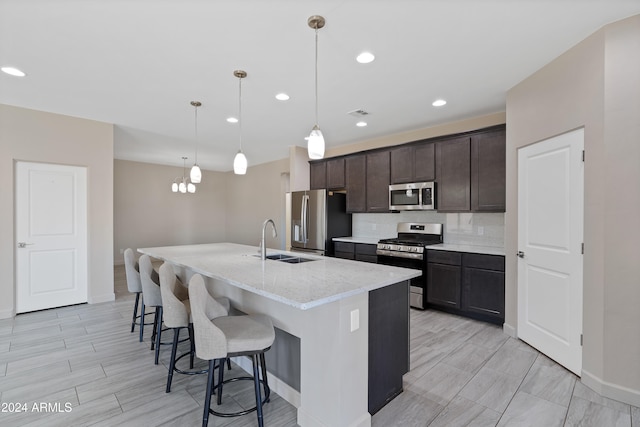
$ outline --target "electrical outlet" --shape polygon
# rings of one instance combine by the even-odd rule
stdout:
[[[480,226],[477,229],[478,235],[483,235],[484,233],[484,227]]]
[[[351,325],[351,332],[353,332],[359,329],[359,309],[356,309],[351,311],[350,315]]]

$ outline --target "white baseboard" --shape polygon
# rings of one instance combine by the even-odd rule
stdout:
[[[97,295],[93,295],[88,298],[88,303],[91,304],[96,304],[106,302],[114,301],[115,299],[115,293],[106,293],[108,294]]]
[[[301,402],[300,393],[278,378],[267,372],[268,377],[269,387],[276,393],[296,408],[300,408]],[[231,360],[251,375],[253,375],[253,369],[251,360],[247,357],[235,357]]]
[[[640,391],[632,389],[605,381],[583,369],[582,371],[581,382],[592,390],[605,397],[609,398],[635,406],[640,408]]]
[[[15,317],[15,310],[13,309],[2,309],[4,310],[0,310],[0,319],[6,319]]]
[[[507,335],[513,338],[517,338],[517,332],[516,328],[506,323],[504,323],[503,326],[503,332]]]

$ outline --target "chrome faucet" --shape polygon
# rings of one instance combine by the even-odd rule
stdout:
[[[262,228],[262,233],[261,237],[260,248],[261,260],[266,260],[266,253],[265,234],[266,228],[269,223],[271,223],[273,230],[273,238],[277,237],[277,233],[275,224],[273,220],[272,219],[268,219],[264,221]]]

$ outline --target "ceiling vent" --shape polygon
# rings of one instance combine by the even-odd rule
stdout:
[[[351,115],[357,117],[363,117],[368,115],[371,114],[363,109],[357,109],[346,113],[349,115]]]

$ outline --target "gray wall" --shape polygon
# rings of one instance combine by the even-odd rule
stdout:
[[[114,258],[118,264],[123,262],[122,251],[129,247],[135,249],[145,247],[220,242],[226,241],[226,221],[227,211],[225,202],[228,174],[219,172],[203,171],[203,177],[194,194],[171,193],[170,187],[175,178],[183,176],[183,168],[177,167],[120,160],[115,160],[113,192],[114,196]]]
[[[88,194],[88,302],[98,302],[114,300],[113,280],[113,126],[109,124],[4,105],[0,105],[0,201],[0,314],[0,318],[11,317],[14,313],[15,292],[14,257],[15,244],[14,223],[14,161],[28,161],[80,166],[87,167]]]
[[[637,246],[640,239],[638,223],[640,208],[640,85],[640,16],[635,16],[603,28],[507,92],[507,211],[505,221],[506,249],[506,325],[517,329],[517,174],[517,149],[533,143],[584,126],[585,130],[585,179],[583,332],[584,336],[582,381],[603,394],[640,406],[640,338],[638,327],[640,323],[640,265]]]

